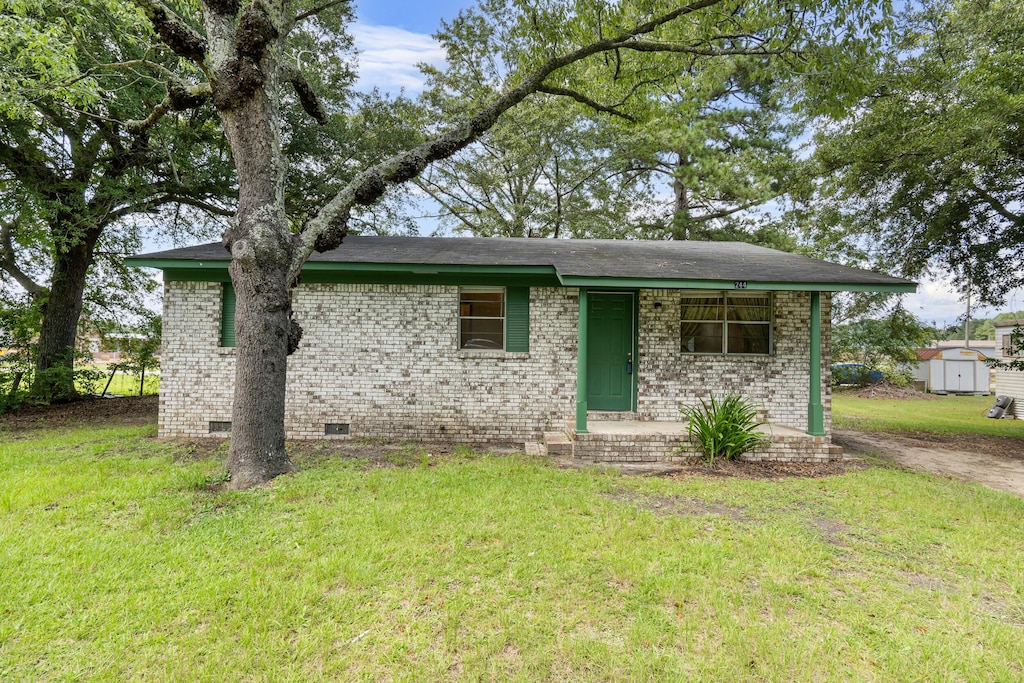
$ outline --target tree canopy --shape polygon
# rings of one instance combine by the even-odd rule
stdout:
[[[886,268],[912,278],[927,273],[954,274],[959,286],[988,303],[998,303],[1005,292],[1024,284],[1024,4],[1019,0],[959,0],[953,3],[929,1],[909,7],[900,19],[899,39],[874,75],[869,94],[845,116],[822,127],[815,141],[816,214],[821,235],[835,246],[837,238],[861,247]]]
[[[5,39],[0,46],[0,265],[0,285],[8,289],[8,302],[14,300],[15,283],[33,299],[39,314],[33,391],[40,400],[73,398],[72,355],[83,306],[92,319],[122,315],[125,308],[142,305],[134,293],[153,289],[144,275],[122,267],[121,257],[138,249],[146,229],[159,222],[163,234],[203,232],[202,214],[229,216],[234,172],[212,113],[179,106],[189,90],[176,76],[167,88],[165,81],[178,68],[177,58],[151,35],[145,17],[132,6],[106,0],[28,0],[4,3],[0,10]],[[146,214],[160,217],[151,223],[138,218]],[[152,112],[166,111],[157,126]],[[181,207],[195,208],[183,217]]]

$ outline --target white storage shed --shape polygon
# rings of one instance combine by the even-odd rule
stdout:
[[[980,350],[964,347],[953,348],[926,348],[917,350],[918,365],[914,373],[915,379],[924,383],[925,390],[934,393],[957,393],[986,394],[990,393],[990,369],[984,361],[986,357]]]

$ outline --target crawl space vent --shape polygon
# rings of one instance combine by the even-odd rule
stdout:
[[[349,435],[349,423],[326,423],[324,431],[325,435]]]

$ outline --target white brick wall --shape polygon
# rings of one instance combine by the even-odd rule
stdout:
[[[349,423],[351,437],[520,441],[539,438],[543,431],[559,427],[575,414],[578,293],[576,289],[531,288],[530,350],[527,354],[457,350],[457,286],[343,285],[302,285],[294,294],[293,309],[305,332],[300,349],[289,358],[286,428],[288,438],[324,438],[324,423]],[[734,390],[765,406],[771,420],[798,428],[806,428],[809,293],[776,293],[776,356],[760,358],[729,358],[683,355],[679,350],[679,293],[671,290],[642,290],[640,297],[639,413],[642,419],[679,420],[678,404],[714,391]],[[209,421],[231,421],[234,349],[219,348],[220,283],[168,282],[165,286],[160,418],[161,436],[209,436]],[[829,429],[827,296],[823,296],[823,397]]]
[[[642,290],[640,300],[640,350],[638,408],[641,419],[678,421],[680,404],[694,405],[714,392],[717,397],[729,392],[741,395],[764,409],[769,421],[798,429],[807,429],[809,354],[810,292],[775,292],[774,297],[775,319],[773,332],[775,353],[771,356],[732,356],[683,354],[680,349],[680,310],[682,293],[675,290]],[[822,401],[825,407],[825,431],[831,432],[830,351],[830,295],[821,294],[822,345]]]

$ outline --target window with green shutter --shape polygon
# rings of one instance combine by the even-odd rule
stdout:
[[[529,350],[529,287],[461,287],[459,294],[459,349],[489,349],[513,352],[525,352]]]
[[[235,330],[235,318],[236,298],[232,283],[223,283],[222,295],[220,337],[220,347],[232,347],[236,346]]]

